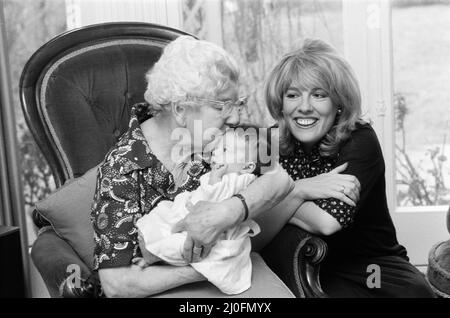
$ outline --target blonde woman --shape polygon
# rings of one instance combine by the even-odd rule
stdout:
[[[394,226],[387,207],[385,181],[385,167],[381,149],[375,133],[370,125],[361,120],[361,102],[359,86],[350,65],[328,44],[320,40],[306,40],[301,48],[286,55],[274,68],[268,78],[266,90],[266,100],[270,113],[278,121],[280,132],[280,162],[295,182],[295,188],[283,202],[289,200],[290,204],[283,207],[297,211],[290,222],[310,232],[323,235],[329,247],[329,253],[321,269],[320,275],[322,287],[327,294],[333,297],[432,297],[433,293],[419,271],[409,263],[406,249],[398,243]],[[373,273],[379,276],[369,277]]]

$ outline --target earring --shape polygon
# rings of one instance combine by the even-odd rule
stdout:
[[[340,115],[342,114],[342,109],[340,106],[337,110],[337,114]]]

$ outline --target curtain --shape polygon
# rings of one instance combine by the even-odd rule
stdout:
[[[21,180],[20,169],[20,164],[17,144],[16,125],[11,95],[11,84],[9,70],[7,44],[3,6],[3,0],[0,0],[0,225],[7,226],[15,226],[20,228],[22,255],[24,270],[24,276],[26,284],[26,289],[29,295],[29,290],[28,242]]]

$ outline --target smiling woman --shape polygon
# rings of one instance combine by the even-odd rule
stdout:
[[[296,85],[287,90],[283,97],[283,115],[288,129],[296,139],[302,142],[306,151],[310,152],[315,144],[320,141],[320,138],[326,134],[331,129],[337,113],[341,113],[342,109],[336,109],[326,91],[315,88],[301,92]],[[300,111],[296,112],[297,108]]]
[[[433,293],[419,271],[409,263],[405,248],[398,243],[394,226],[387,207],[384,173],[385,169],[381,149],[374,131],[370,125],[361,120],[361,101],[359,87],[352,70],[348,63],[328,44],[320,40],[306,40],[301,48],[288,54],[275,66],[268,79],[266,97],[269,110],[280,126],[280,162],[295,181],[295,188],[286,200],[301,199],[295,207],[292,203],[288,206],[296,211],[291,223],[311,232],[324,235],[330,251],[321,269],[321,282],[325,292],[332,297],[432,297]],[[367,284],[369,270],[374,264],[381,268],[382,279],[375,289]]]
[[[311,146],[320,141],[320,149],[323,154],[334,155],[338,150],[337,144],[348,138],[350,131],[354,130],[356,123],[360,123],[361,109],[360,110],[361,98],[358,84],[349,64],[338,54],[334,48],[322,41],[309,39],[304,42],[303,50],[296,50],[284,56],[271,73],[267,83],[266,98],[270,113],[276,119],[280,119],[280,132],[281,140],[280,149],[281,153],[287,153],[292,150],[292,137],[304,143],[306,150],[311,150]],[[317,76],[320,71],[321,76]]]

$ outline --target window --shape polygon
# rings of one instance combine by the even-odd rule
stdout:
[[[26,125],[21,108],[19,96],[19,81],[22,70],[29,57],[42,45],[53,37],[66,30],[65,0],[59,0],[46,1],[42,0],[4,0],[4,12],[6,23],[7,46],[9,53],[12,92],[15,111],[17,134],[21,163],[25,207],[27,223],[29,246],[35,240],[36,234],[31,217],[34,203],[44,198],[54,190],[53,176],[43,156],[34,141]]]
[[[344,10],[349,17],[363,16],[360,22],[354,19],[344,20],[345,25],[349,24],[353,27],[344,27],[345,46],[361,56],[349,53],[347,56],[359,75],[368,118],[372,121],[381,143],[386,164],[386,180],[388,203],[400,243],[406,246],[411,262],[416,265],[426,265],[429,250],[437,242],[447,239],[448,235],[445,218],[448,207],[448,191],[439,183],[440,195],[439,200],[428,202],[415,199],[413,190],[423,181],[427,191],[433,191],[433,163],[427,149],[441,146],[440,151],[435,154],[433,159],[437,167],[434,171],[442,171],[442,175],[436,174],[438,180],[443,180],[444,186],[448,176],[448,165],[444,159],[442,149],[443,137],[447,126],[448,114],[442,106],[445,102],[445,96],[429,77],[433,70],[438,78],[440,73],[437,69],[441,68],[444,75],[444,68],[446,39],[442,37],[442,29],[436,25],[436,21],[444,22],[433,10],[444,13],[448,6],[436,1],[412,1],[394,0],[389,2],[380,0],[368,0],[359,2],[347,1]],[[405,160],[410,160],[406,167],[410,165],[420,173],[415,180],[409,179],[410,185],[401,181],[405,175]],[[405,113],[405,107],[410,109],[409,113]],[[438,98],[443,103],[433,102]],[[404,139],[407,148],[402,148]],[[433,47],[439,46],[440,53]],[[424,94],[420,103],[418,97]],[[439,121],[431,123],[432,119]]]
[[[316,0],[300,1],[280,0],[262,1],[258,0],[246,1],[235,0],[211,1],[184,1],[184,30],[204,39],[210,40],[220,44],[236,59],[242,69],[243,77],[243,89],[249,97],[250,110],[248,115],[253,122],[267,125],[273,123],[263,101],[264,81],[271,69],[282,55],[298,47],[303,39],[310,37],[317,37],[332,43],[337,49],[343,53],[342,0]],[[215,12],[217,18],[212,20],[207,17]],[[219,30],[213,33],[207,31],[212,29]]]
[[[450,62],[450,37],[448,33],[440,31],[450,29],[450,4],[439,1],[429,1],[425,4],[419,3],[394,3],[392,11],[394,96],[395,119],[396,197],[397,207],[426,206],[447,206],[450,202],[450,165],[448,158],[450,151],[449,141],[450,123],[450,91],[448,90]]]

